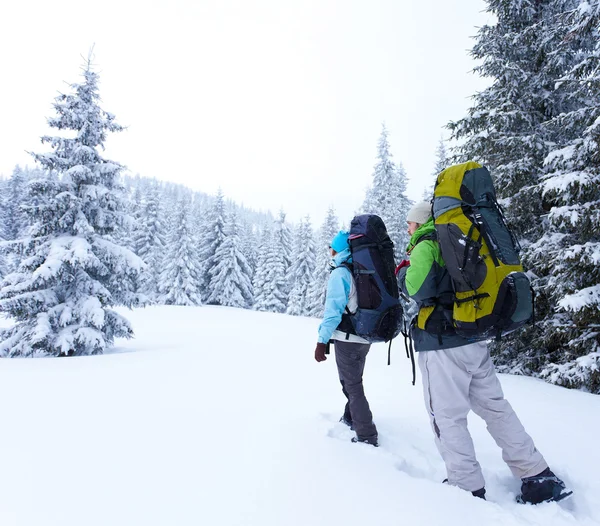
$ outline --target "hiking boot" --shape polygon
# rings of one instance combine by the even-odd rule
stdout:
[[[471,492],[473,496],[481,499],[486,500],[485,494],[486,492],[485,488],[481,488],[481,489],[474,491]]]
[[[371,445],[375,447],[378,447],[378,441],[377,437],[373,438],[366,438],[352,437],[351,442],[356,443],[363,443]]]
[[[352,430],[353,430],[353,425],[351,420],[349,419],[344,415],[340,418],[339,422],[340,422],[346,425]]]
[[[538,504],[544,502],[559,501],[571,495],[573,491],[567,491],[564,482],[560,479],[548,468],[536,476],[528,477],[522,479],[521,493],[517,498],[517,502],[522,503]]]
[[[485,488],[481,488],[481,489],[474,491],[471,492],[473,496],[486,500],[485,495],[486,491]],[[448,484],[449,482],[447,478],[443,480],[442,483]]]

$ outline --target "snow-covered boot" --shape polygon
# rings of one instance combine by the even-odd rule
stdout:
[[[567,491],[564,482],[560,479],[548,468],[536,476],[528,477],[522,479],[521,493],[517,498],[517,502],[522,503],[538,504],[544,502],[559,501],[571,495],[573,491]]]
[[[481,488],[481,489],[474,491],[471,492],[473,496],[481,499],[486,500],[485,494],[486,492],[485,488]]]
[[[373,438],[366,438],[352,437],[351,442],[356,443],[363,443],[371,445],[375,447],[378,447],[378,441],[377,437]]]

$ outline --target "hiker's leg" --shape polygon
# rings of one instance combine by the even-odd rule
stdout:
[[[456,349],[420,352],[418,358],[423,384],[425,401],[438,448],[447,468],[448,482],[468,491],[477,491],[485,486],[480,466],[476,458],[473,442],[467,427],[467,415],[470,409],[469,394],[470,375],[455,356]]]
[[[362,378],[367,354],[370,348],[370,344],[363,344],[339,341],[335,341],[335,351],[339,377],[348,400],[348,405],[352,423],[357,436],[361,439],[371,439],[377,437],[377,430],[373,422],[372,415],[369,405],[364,393]]]
[[[343,379],[342,379],[340,374],[340,382],[342,386],[342,391],[344,395],[348,401],[345,405],[343,416],[344,420],[348,423],[352,423],[352,418],[350,410],[349,397],[348,393],[345,387],[345,383]],[[339,366],[338,368],[338,374],[339,372]],[[336,355],[336,360],[337,358],[337,353]]]
[[[488,430],[497,444],[502,450],[502,456],[514,475],[519,478],[534,476],[538,474],[548,467],[547,463],[536,447],[532,439],[527,433],[509,402],[505,398],[486,345],[479,342],[477,352],[479,362],[478,367],[473,373],[469,394],[473,411],[485,420]]]

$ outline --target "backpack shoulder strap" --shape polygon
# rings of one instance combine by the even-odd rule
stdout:
[[[438,241],[437,233],[434,229],[434,231],[422,236],[418,239],[414,245],[410,246],[408,252],[410,255],[416,246],[423,241]]]
[[[354,269],[353,264],[349,263],[348,261],[344,261],[337,267],[334,268],[345,268],[351,273],[352,277],[354,273]]]
[[[421,242],[424,241],[428,240],[432,241],[436,241],[438,240],[437,233],[436,231],[433,231],[429,233],[420,237],[415,244],[415,246]]]
[[[354,268],[352,264],[347,261],[342,262],[337,268],[346,268],[350,273],[353,280],[354,278],[354,273],[353,275]],[[345,313],[344,315],[352,316],[353,314],[349,309],[347,305],[345,308]],[[348,339],[349,332],[347,335],[346,339]]]

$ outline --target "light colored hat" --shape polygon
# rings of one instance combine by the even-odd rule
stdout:
[[[416,223],[420,224],[424,224],[432,217],[431,210],[431,202],[424,201],[415,204],[407,213],[407,221]]]

